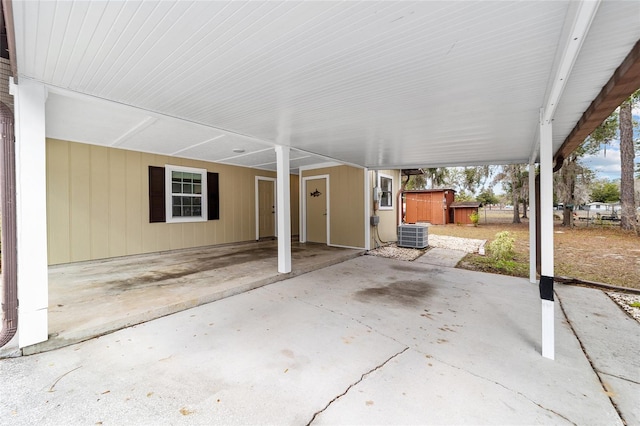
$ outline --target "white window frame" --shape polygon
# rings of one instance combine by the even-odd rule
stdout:
[[[377,187],[379,188],[379,210],[394,210],[394,181],[393,176],[379,172],[378,177]],[[384,206],[382,203],[383,198],[382,193],[383,195],[383,189],[381,183],[383,178],[389,179],[391,182],[390,202],[391,202],[390,206]]]
[[[208,217],[208,213],[207,209],[208,205],[207,193],[207,170],[203,169],[171,165],[165,165],[165,197],[166,219],[166,223],[178,223],[201,222],[206,222]],[[197,173],[202,175],[202,188],[200,196],[201,196],[201,216],[187,217],[173,217],[172,200],[173,195],[172,188],[172,172],[178,172]],[[189,194],[193,196],[198,194]]]

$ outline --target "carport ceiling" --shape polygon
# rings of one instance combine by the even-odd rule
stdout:
[[[105,2],[27,1],[13,3],[18,77],[42,81],[51,88],[47,108],[47,135],[52,137],[274,170],[275,157],[270,147],[278,143],[294,147],[292,168],[330,160],[376,168],[528,162],[537,136],[540,109],[545,103],[572,29],[579,3],[570,1],[318,2]],[[607,1],[600,3],[557,107],[554,123],[554,151],[558,149],[610,77],[640,38],[640,1]]]

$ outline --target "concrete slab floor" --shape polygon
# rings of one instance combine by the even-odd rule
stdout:
[[[0,424],[480,424],[623,424],[561,309],[556,307],[556,361],[540,357],[540,300],[537,286],[522,279],[362,255],[354,259],[71,346],[31,356],[0,360],[0,373],[3,379]],[[592,329],[593,337],[604,342],[628,338],[616,330]],[[623,362],[638,356],[623,348],[615,355]],[[601,307],[607,315],[620,308],[612,302]],[[579,293],[590,303],[601,303],[593,293]],[[637,390],[621,389],[630,401]],[[571,320],[574,329],[581,320],[579,316]]]
[[[432,247],[424,254],[416,259],[415,262],[424,264],[428,264],[436,266],[454,267],[466,256],[466,252],[459,250],[454,250],[442,248]]]
[[[352,250],[311,243],[305,244],[292,242],[292,274],[281,274],[277,273],[277,241],[262,241],[220,246],[213,246],[53,266],[49,267],[49,341],[22,349],[26,355],[53,349],[75,343],[126,327],[217,300],[274,282],[343,261],[362,254],[364,250]]]

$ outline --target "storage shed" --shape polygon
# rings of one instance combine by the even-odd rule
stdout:
[[[481,202],[455,202],[450,205],[451,214],[453,218],[452,219],[453,223],[460,224],[471,224],[473,223],[470,216],[475,212],[477,215],[478,209],[481,205]]]
[[[413,190],[404,192],[405,213],[404,220],[405,223],[413,223],[428,222],[435,225],[451,223],[453,217],[449,212],[451,204],[454,202],[455,190],[451,189],[432,189],[428,190]]]

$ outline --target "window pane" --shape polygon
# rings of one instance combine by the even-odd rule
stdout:
[[[392,206],[391,201],[391,193],[389,192],[384,192],[382,193],[381,202],[381,206],[388,207]]]
[[[206,219],[203,215],[203,210],[206,199],[202,199],[207,196],[203,192],[203,181],[206,177],[204,172],[194,172],[188,169],[182,170],[177,166],[170,171],[171,175],[171,179],[170,186],[167,186],[167,193],[171,210],[171,216],[175,218],[179,218],[187,220],[191,218]]]
[[[174,217],[200,217],[202,214],[202,209],[201,207],[202,201],[200,197],[181,196],[174,196],[173,199],[173,209],[172,207]]]
[[[381,187],[383,191],[392,191],[392,180],[388,178],[382,177],[381,178]]]

